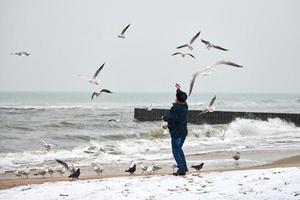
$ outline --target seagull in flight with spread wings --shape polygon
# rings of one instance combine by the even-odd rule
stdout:
[[[211,74],[216,66],[220,65],[224,64],[222,65],[227,65],[240,68],[244,67],[240,65],[232,62],[231,61],[227,61],[221,60],[223,61],[220,61],[208,66],[201,70],[196,72],[195,74],[194,72],[190,85],[189,92],[189,96],[191,95],[195,81],[198,75],[201,75],[206,76]]]
[[[206,45],[208,50],[211,48],[213,48],[225,51],[229,51],[229,49],[226,49],[224,48],[213,44],[208,41],[201,39],[202,42]]]
[[[201,111],[200,115],[204,114],[208,112],[212,112],[216,109],[215,108],[213,105],[216,99],[216,94],[212,99],[208,106],[203,110]]]
[[[98,97],[101,93],[112,93],[110,90],[106,89],[102,89],[101,91],[97,93],[98,92],[93,92],[91,99],[91,101],[94,97],[94,96]]]
[[[118,34],[119,39],[120,38],[125,39],[125,35],[124,35],[128,28],[129,28],[130,24],[128,24],[122,31],[119,36]]]
[[[181,55],[183,58],[187,55],[193,58],[195,58],[194,55],[193,55],[189,53],[185,53],[177,52],[173,54],[172,55],[172,56],[179,55]]]
[[[183,45],[177,47],[177,49],[184,48],[182,47],[187,47],[191,50],[193,50],[192,43],[197,39],[201,32],[200,30],[189,42]]]
[[[78,76],[81,78],[88,80],[88,82],[92,84],[99,85],[99,83],[96,79],[100,71],[101,71],[105,64],[105,62],[104,62],[101,67],[99,67],[93,76],[93,78],[91,79],[84,76],[80,74]]]

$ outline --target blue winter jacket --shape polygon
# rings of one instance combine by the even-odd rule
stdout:
[[[185,103],[174,103],[169,112],[166,116],[162,117],[165,122],[168,122],[168,128],[170,132],[172,138],[183,138],[187,136],[188,132],[187,125],[187,121],[188,105]]]

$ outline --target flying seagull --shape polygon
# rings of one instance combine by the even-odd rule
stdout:
[[[225,65],[227,65],[235,67],[242,68],[243,66],[237,64],[229,61],[225,61],[223,60],[221,61],[220,61],[208,66],[201,70],[196,72],[196,73],[193,74],[192,79],[190,85],[189,92],[189,96],[191,95],[195,81],[198,75],[204,75],[202,76],[210,75],[216,66],[224,64]]]
[[[202,164],[196,165],[191,166],[191,168],[193,168],[197,171],[199,172],[203,167],[204,163],[200,163]]]
[[[72,175],[75,171],[76,173],[76,170],[73,166],[73,164],[70,168],[70,165],[69,167],[67,163],[61,160],[57,159],[55,159],[58,163],[62,165],[65,169],[71,172]]]
[[[211,48],[219,49],[220,50],[227,51],[229,50],[224,48],[213,44],[208,41],[201,39],[202,42],[206,45],[208,50]]]
[[[215,108],[213,105],[216,99],[216,94],[212,99],[211,101],[207,107],[207,108],[202,111],[201,111],[200,115],[204,114],[208,112],[212,112],[216,109]]]
[[[112,93],[110,90],[106,89],[102,89],[99,93],[95,92],[93,92],[91,99],[91,101],[94,97],[94,96],[98,97],[100,94],[104,92],[105,93]]]
[[[178,55],[182,55],[180,56],[185,57],[187,55],[191,56],[189,57],[195,58],[192,54],[188,53],[185,53],[177,52],[171,55],[173,56]]]
[[[119,39],[120,38],[125,39],[125,35],[124,35],[127,29],[129,28],[130,24],[128,24],[122,31],[119,36],[118,34]]]
[[[25,51],[22,51],[20,52],[11,53],[11,55],[22,56],[28,56],[31,54]]]
[[[51,144],[44,140],[45,139],[39,139],[43,142],[43,146],[41,147],[43,147],[48,151],[50,151],[51,150],[53,146],[58,146],[55,144]]]
[[[190,41],[189,43],[179,46],[176,48],[179,49],[185,47],[187,47],[191,50],[193,50],[192,43],[197,39],[201,32],[200,30]]]
[[[80,74],[78,74],[79,77],[84,79],[88,80],[88,82],[92,84],[99,85],[99,83],[96,79],[100,71],[101,71],[105,64],[105,62],[104,62],[101,67],[98,68],[94,75],[92,79],[90,79]]]

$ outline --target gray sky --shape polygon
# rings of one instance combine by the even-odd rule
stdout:
[[[75,75],[80,73],[92,76],[96,69],[105,61],[106,65],[99,76],[102,87],[117,91],[125,91],[168,92],[173,91],[175,82],[179,82],[187,91],[192,74],[205,66],[221,59],[230,60],[246,66],[242,69],[220,66],[211,76],[198,78],[193,92],[300,92],[300,63],[299,58],[300,36],[299,13],[300,1],[294,0],[246,0],[221,0],[193,1],[155,0],[147,1],[135,0],[117,1],[113,0],[107,1],[47,0],[0,0],[0,91],[89,91],[95,88]],[[202,31],[200,37],[195,41],[193,53],[198,59],[175,57],[170,56],[176,51],[175,47],[189,41],[198,30]],[[231,50],[224,52],[212,49],[208,51],[201,42],[200,38],[207,39]],[[131,23],[125,41],[116,37],[127,23]],[[28,57],[16,57],[9,53],[22,50],[29,51],[32,55]]]

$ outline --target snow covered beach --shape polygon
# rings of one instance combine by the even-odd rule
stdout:
[[[0,191],[0,199],[15,199],[45,199],[117,199],[175,199],[256,199],[300,199],[300,168],[294,167],[289,168],[277,168],[248,170],[219,172],[201,173],[199,174],[191,173],[185,177],[177,177],[168,175],[142,176],[135,176],[108,178],[96,180],[84,180],[72,181],[54,182],[37,185],[28,185]]]

